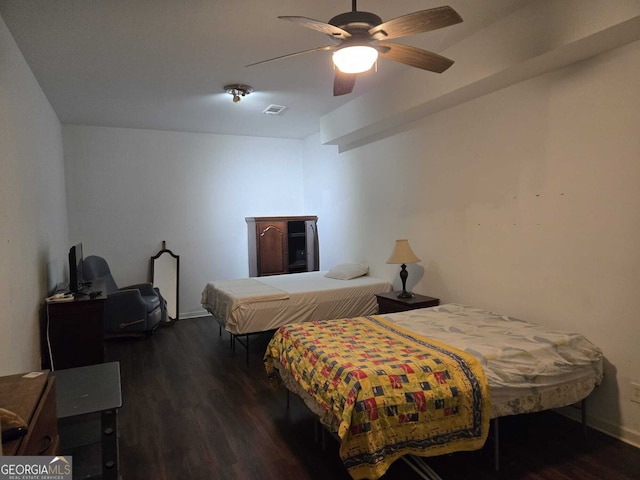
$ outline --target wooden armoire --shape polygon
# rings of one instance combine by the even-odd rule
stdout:
[[[245,218],[248,228],[249,266],[249,277],[286,274],[319,270],[319,255],[317,225],[317,216],[289,216],[287,217],[249,217]]]

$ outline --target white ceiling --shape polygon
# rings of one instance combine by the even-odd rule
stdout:
[[[71,124],[294,138],[301,138],[318,131],[320,117],[369,90],[384,87],[384,83],[410,67],[382,59],[376,72],[360,75],[353,93],[340,97],[332,97],[333,72],[329,52],[316,52],[251,67],[244,65],[286,54],[329,44],[327,36],[278,19],[278,15],[300,15],[323,21],[352,9],[350,0],[305,1],[285,0],[0,0],[0,14],[62,123]],[[357,9],[376,13],[385,21],[411,12],[449,4],[462,16],[464,23],[396,41],[438,52],[518,9],[531,0],[401,0],[393,2],[382,0],[359,0]],[[230,83],[250,84],[256,91],[235,105],[222,87]],[[287,106],[280,117],[261,114],[271,104]],[[424,71],[425,76],[438,74]]]

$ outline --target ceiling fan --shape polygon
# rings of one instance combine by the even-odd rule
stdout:
[[[298,55],[318,51],[333,51],[333,60],[336,67],[335,72],[333,91],[335,97],[353,92],[357,74],[370,70],[379,56],[411,66],[438,73],[442,73],[454,63],[452,60],[431,52],[411,46],[387,42],[388,40],[425,32],[461,23],[462,19],[456,11],[448,6],[439,7],[410,13],[385,22],[377,15],[369,12],[357,11],[356,0],[352,0],[352,11],[340,14],[330,19],[328,23],[300,16],[278,16],[279,19],[287,20],[328,35],[334,44],[280,56],[248,65],[252,66]]]

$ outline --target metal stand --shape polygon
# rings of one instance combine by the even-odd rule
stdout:
[[[422,478],[426,480],[443,480],[422,458],[414,455],[406,455],[400,458],[403,461],[408,465]],[[315,417],[314,424],[314,443],[318,443],[320,441],[322,451],[326,451],[326,435],[327,431],[339,444],[340,440],[336,433],[329,430],[321,424],[319,420]],[[288,409],[289,391],[287,388],[287,407]]]
[[[264,332],[260,332],[253,334],[246,334],[242,335],[230,334],[231,336],[232,351],[235,351],[236,342],[243,346],[246,352],[246,363],[248,366],[249,362],[250,347],[249,336],[252,335],[260,335]],[[243,339],[244,336],[244,341]]]
[[[246,352],[246,364],[249,365],[250,345],[249,336],[258,336],[259,339],[263,335],[268,335],[273,333],[273,331],[265,331],[263,332],[258,332],[243,334],[238,335],[236,334],[229,333],[230,337],[230,349],[235,352],[236,343],[237,343],[244,347]],[[219,335],[222,336],[222,328],[220,325],[219,330]]]
[[[494,440],[494,470],[497,472],[500,468],[500,454],[499,431],[499,418],[492,419],[492,424]],[[587,407],[586,398],[577,403],[570,406],[581,410],[581,424],[583,436],[586,441],[587,437],[588,428],[587,423]]]
[[[55,374],[57,388],[56,397],[56,404],[61,445],[60,449],[63,454],[73,456],[74,478],[99,478],[105,480],[119,480],[119,460],[117,410],[122,406],[120,371],[119,361],[67,369],[57,370]]]
[[[400,458],[425,480],[443,480],[431,467],[429,467],[423,458],[413,455],[406,455]],[[500,446],[499,423],[499,418],[497,417],[491,420],[493,433],[494,455],[494,469],[497,473],[500,469]],[[314,442],[318,444],[318,430],[320,426],[320,438],[322,449],[325,450],[325,430],[329,432],[336,440],[340,441],[336,434],[328,430],[322,426],[316,417],[314,424]],[[584,439],[586,439],[588,429],[586,421],[587,416],[586,399],[582,399],[579,403],[572,406],[581,410],[581,422]],[[289,408],[290,396],[290,392],[287,388],[287,411]]]
[[[426,480],[441,480],[443,479],[420,457],[412,455],[406,455],[400,458],[408,465],[422,478]]]
[[[499,422],[497,417],[492,420],[493,425],[494,441],[494,469],[496,472],[499,471],[500,464],[499,451]]]

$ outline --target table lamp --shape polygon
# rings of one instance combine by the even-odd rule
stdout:
[[[393,251],[386,263],[389,264],[401,264],[400,276],[402,283],[402,292],[398,293],[398,298],[412,298],[414,294],[406,291],[406,281],[409,273],[406,270],[406,264],[411,263],[416,263],[421,261],[414,253],[411,248],[407,239],[396,240],[395,246]]]

